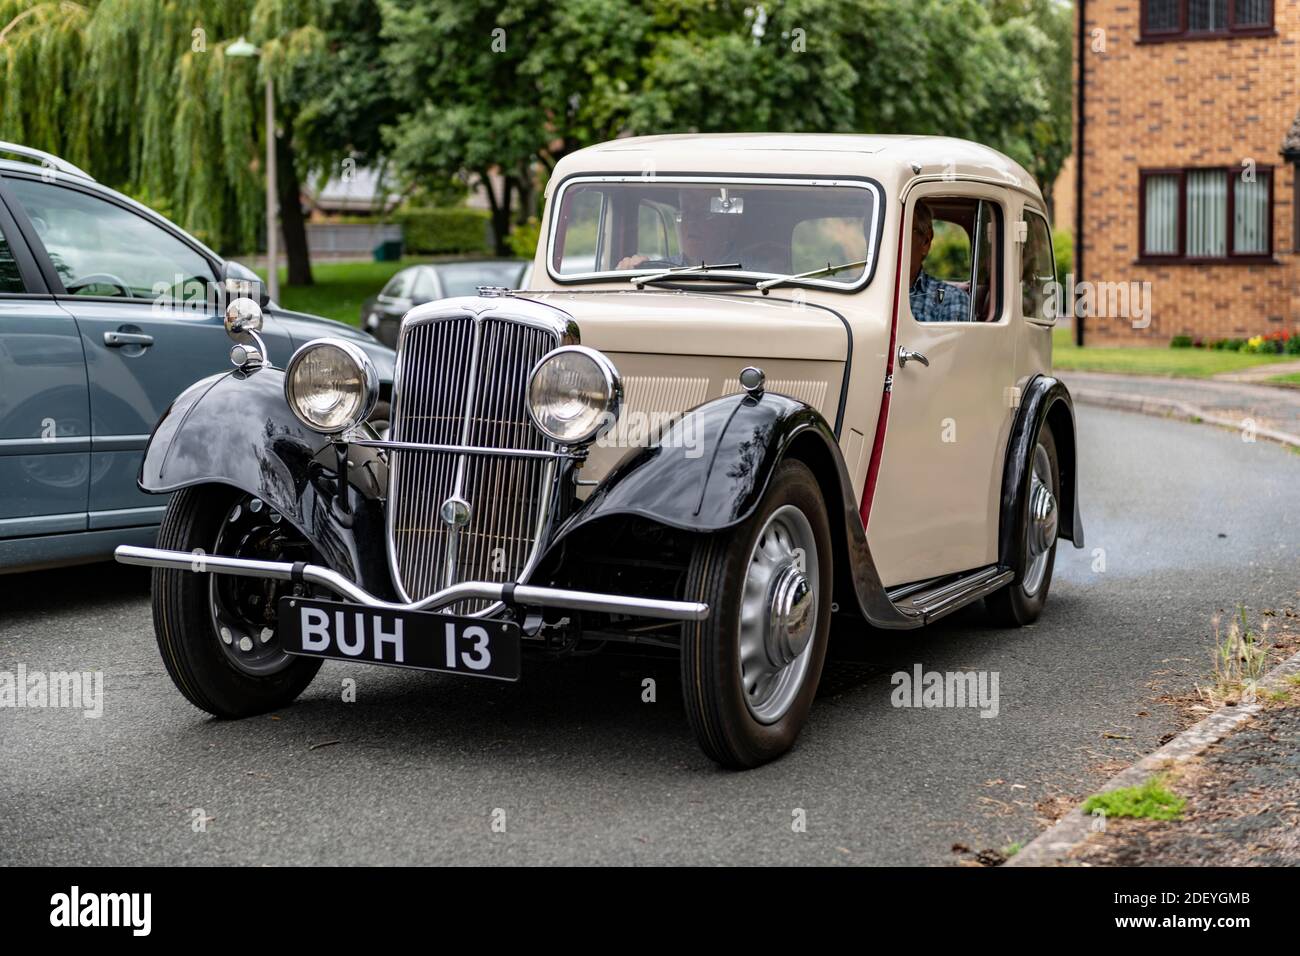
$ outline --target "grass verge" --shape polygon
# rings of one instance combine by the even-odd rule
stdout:
[[[360,324],[360,309],[365,300],[377,294],[394,274],[401,269],[429,259],[408,257],[396,262],[326,262],[314,263],[312,269],[315,284],[311,286],[288,286],[285,268],[280,269],[280,304],[287,309],[330,318],[355,326]],[[257,270],[264,279],[265,270]]]
[[[1059,371],[1091,371],[1138,375],[1201,378],[1294,359],[1295,356],[1254,354],[1211,349],[1154,347],[1077,347],[1073,344],[1071,328],[1055,328],[1053,332],[1053,367]],[[1293,379],[1300,385],[1300,375],[1280,377]]]

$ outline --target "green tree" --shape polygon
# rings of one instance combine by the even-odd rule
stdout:
[[[536,210],[535,183],[572,149],[616,136],[624,127],[649,18],[643,4],[618,0],[509,0],[503,3],[477,0],[380,0],[391,83],[404,111],[388,133],[394,160],[410,175],[436,179],[450,174],[465,173],[482,186],[490,207],[498,254],[507,254],[510,227]]]
[[[369,157],[378,143],[383,85],[364,64],[358,65],[339,47],[357,38],[377,43],[377,17],[370,3],[325,0],[0,0],[0,75],[5,93],[0,109],[0,138],[46,149],[88,169],[99,180],[163,207],[182,225],[221,250],[253,249],[264,225],[264,134],[262,89],[268,73],[276,80],[278,184],[290,283],[312,282],[300,201],[300,182],[309,166],[334,162],[350,147]],[[226,57],[227,44],[245,34],[262,52],[256,61]],[[344,117],[369,117],[373,123],[358,122],[343,135]]]
[[[1016,156],[1035,177],[1051,206],[1053,187],[1062,167],[1072,150],[1074,6],[1070,0],[988,0],[992,19],[1002,30],[1009,46],[1019,44],[1033,53],[1035,71],[1042,81],[1044,97],[1039,109],[1018,122],[1021,155]]]

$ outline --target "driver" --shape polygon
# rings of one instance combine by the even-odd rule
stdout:
[[[706,189],[684,189],[679,191],[679,232],[680,254],[674,257],[658,258],[638,253],[622,258],[617,265],[618,270],[634,269],[648,262],[665,265],[669,267],[741,261],[735,250],[734,223],[739,217],[711,212],[711,201],[716,192]]]
[[[970,320],[970,297],[967,291],[953,284],[934,278],[923,270],[922,265],[930,250],[934,234],[933,213],[925,202],[918,202],[914,210],[913,219],[909,300],[914,319],[918,322],[950,322]]]

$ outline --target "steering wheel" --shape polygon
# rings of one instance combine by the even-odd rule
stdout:
[[[128,298],[135,298],[134,294],[122,278],[109,273],[96,273],[80,277],[65,286],[67,292],[75,295],[82,289],[95,285],[104,284],[112,286],[119,290]]]

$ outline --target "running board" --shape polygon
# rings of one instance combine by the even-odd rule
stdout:
[[[1013,570],[997,565],[991,565],[977,570],[899,586],[888,590],[887,595],[901,613],[924,624],[929,624],[998,589],[1015,579]]]

